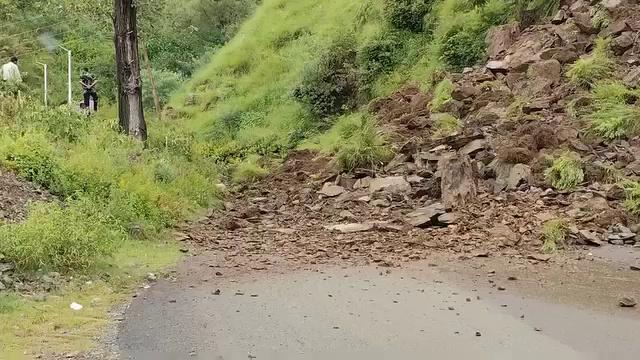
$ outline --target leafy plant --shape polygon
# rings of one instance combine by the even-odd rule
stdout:
[[[567,75],[570,81],[575,84],[580,86],[591,87],[601,80],[608,79],[612,74],[614,70],[614,62],[611,60],[609,48],[611,40],[608,38],[598,38],[593,52],[588,56],[578,60],[570,66]]]
[[[560,248],[566,246],[566,240],[569,230],[569,226],[566,220],[559,218],[547,221],[543,226],[542,233],[544,243],[543,244],[542,251],[546,253],[552,253],[556,252]]]
[[[625,208],[633,215],[640,215],[640,182],[626,180],[621,184],[625,190],[626,195],[626,199],[624,203]]]
[[[364,82],[369,83],[373,81],[378,76],[388,72],[394,68],[400,61],[398,54],[402,44],[399,38],[394,34],[386,34],[378,38],[370,41],[359,49],[357,55],[357,60],[358,66],[362,74]]]
[[[433,98],[430,104],[431,111],[436,112],[441,111],[443,106],[452,100],[452,93],[454,89],[453,84],[449,78],[445,78],[436,86],[434,91]]]
[[[594,112],[589,115],[590,125],[590,130],[603,137],[610,140],[627,137],[634,135],[638,129],[640,122],[640,111],[637,107],[618,103],[611,103],[609,104],[601,104]]]
[[[547,181],[555,188],[559,190],[564,190],[574,188],[584,181],[584,174],[582,162],[578,154],[569,152],[567,152],[555,158],[550,167],[546,169],[544,174]]]

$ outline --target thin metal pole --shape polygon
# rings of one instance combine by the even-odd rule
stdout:
[[[43,89],[44,95],[44,106],[48,108],[48,65],[44,63],[38,62],[36,63],[42,66],[43,66],[44,72],[44,91]]]
[[[68,106],[71,107],[72,105],[72,51],[60,45],[59,46],[60,48],[66,51],[67,51],[68,59]]]

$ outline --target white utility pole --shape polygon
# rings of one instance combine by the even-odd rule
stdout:
[[[44,95],[44,106],[48,108],[48,65],[44,63],[39,62],[35,62],[38,64],[42,66],[43,66],[44,72],[44,91],[43,89]]]
[[[57,45],[63,50],[67,51],[68,59],[68,106],[71,107],[72,105],[72,51],[60,45]]]

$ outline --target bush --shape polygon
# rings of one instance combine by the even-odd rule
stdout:
[[[584,181],[584,173],[581,160],[578,154],[567,152],[554,159],[550,167],[544,173],[546,180],[555,188],[559,190],[564,190],[574,188]]]
[[[554,219],[546,222],[543,226],[542,234],[544,243],[543,244],[542,251],[546,253],[553,253],[566,245],[566,239],[569,230],[569,226],[565,219]]]
[[[433,99],[430,103],[431,111],[434,112],[442,111],[442,107],[452,100],[452,93],[454,89],[453,84],[449,78],[445,78],[437,85],[434,91]]]
[[[441,56],[448,66],[457,71],[461,71],[463,68],[473,66],[483,58],[485,45],[483,35],[456,27],[449,31],[444,38],[441,50]]]
[[[570,81],[575,84],[581,86],[590,87],[594,86],[597,82],[610,78],[614,70],[614,62],[611,60],[609,48],[611,39],[600,38],[596,40],[596,46],[592,53],[588,56],[580,59],[570,66],[567,75]]]
[[[421,32],[423,29],[425,15],[430,12],[433,0],[384,0],[384,16],[387,22],[394,28],[416,32]]]
[[[263,178],[268,175],[268,171],[260,165],[260,157],[256,155],[250,155],[245,159],[241,162],[235,166],[232,176],[232,180],[236,183],[240,184],[249,183],[255,182]]]
[[[306,106],[312,114],[319,118],[324,118],[334,115],[340,114],[356,105],[359,92],[359,81],[356,69],[356,58],[355,41],[352,37],[346,36],[338,39],[320,56],[318,61],[306,67],[303,73],[302,82],[293,90],[293,97]]]
[[[382,74],[386,73],[393,69],[400,61],[398,54],[402,45],[399,37],[393,34],[389,34],[376,39],[372,40],[360,48],[357,55],[357,63],[365,83],[370,83],[377,77]]]
[[[49,270],[59,270],[80,269],[89,267],[104,257],[112,254],[115,245],[124,237],[122,233],[115,231],[109,225],[109,218],[93,208],[91,201],[81,200],[71,202],[64,208],[57,204],[37,204],[31,208],[29,217],[24,223],[0,226],[0,252],[21,271],[33,271],[43,268]]]
[[[437,139],[446,137],[451,136],[459,132],[462,128],[462,124],[460,120],[452,115],[447,113],[442,114],[434,114],[431,116],[435,116],[435,121],[433,125],[432,124],[434,131],[432,136]]]
[[[373,120],[363,115],[358,121],[339,128],[339,134],[341,139],[336,156],[338,164],[343,171],[351,171],[357,168],[375,168],[380,165],[389,158],[391,151],[386,147],[384,136],[377,128]]]
[[[37,183],[46,187],[52,187],[56,182],[59,168],[58,164],[54,158],[54,151],[53,147],[42,132],[32,131],[28,131],[14,139],[8,138],[1,139],[0,148],[0,161],[3,165],[16,171],[23,177],[28,180]]]

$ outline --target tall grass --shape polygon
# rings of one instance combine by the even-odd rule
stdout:
[[[577,85],[588,87],[592,87],[599,81],[609,78],[612,74],[614,70],[614,63],[611,58],[610,49],[611,38],[598,38],[594,49],[590,55],[578,60],[570,66],[567,72],[567,76],[571,82]]]

